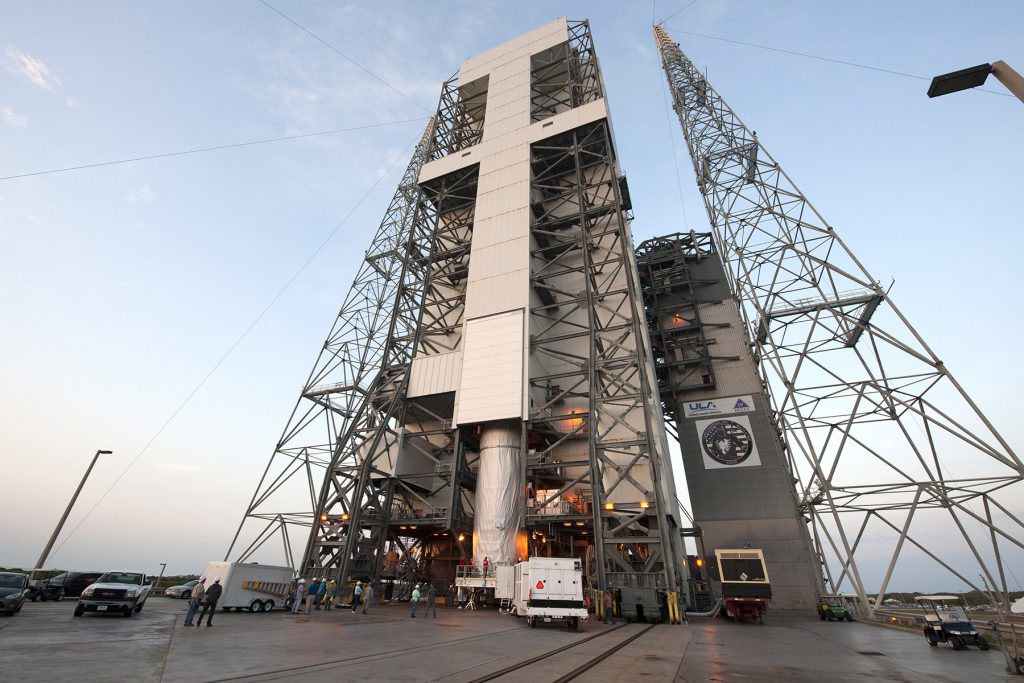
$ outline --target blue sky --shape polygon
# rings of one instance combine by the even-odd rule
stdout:
[[[228,2],[8,3],[0,28],[0,176],[261,139],[389,122],[404,123],[341,134],[0,181],[0,459],[6,484],[0,514],[5,522],[2,565],[31,565],[96,448],[116,451],[100,461],[68,525],[73,528],[326,237],[352,212],[337,233],[50,561],[58,566],[155,568],[167,561],[169,572],[197,571],[210,559],[221,558],[424,123],[425,110],[377,81],[255,0]],[[892,296],[1014,447],[1020,446],[1021,318],[1013,306],[1021,269],[1021,102],[977,91],[929,101],[927,82],[681,34],[690,31],[928,76],[1000,58],[1024,72],[1024,4],[1009,2],[976,3],[701,0],[667,22],[669,30],[878,280],[896,279]],[[664,83],[650,31],[651,20],[673,14],[687,2],[629,3],[341,3],[270,0],[275,6],[432,111],[441,85],[464,59],[557,17],[589,18],[605,78],[621,160],[634,199],[634,239],[708,225],[677,124],[667,117]],[[892,588],[917,587],[925,578],[897,574]],[[680,206],[673,143],[681,176],[686,218]],[[956,584],[927,574],[935,588]]]

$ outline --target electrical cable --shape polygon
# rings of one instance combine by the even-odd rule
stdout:
[[[370,187],[351,208],[348,212],[312,253],[292,275],[242,333],[229,347],[220,358],[164,422],[94,504],[87,511],[51,554],[51,558],[56,555],[67,542],[163,432],[167,428],[248,335],[346,223],[352,215],[364,202],[385,177],[387,177],[398,161],[403,158],[418,139],[418,137],[394,158],[384,173],[380,174]]]
[[[684,11],[698,2],[700,0],[693,0],[687,4],[679,10],[658,22],[658,24],[663,24]]]
[[[877,67],[806,53],[730,39],[721,37],[674,29],[666,27],[666,30],[682,34],[730,43],[772,51],[859,68],[920,80],[931,81],[931,78],[884,68]],[[974,90],[1009,97],[1015,97],[1011,94],[983,88],[971,88]]]
[[[426,107],[387,81],[336,48],[299,23],[270,4],[265,0],[260,0],[261,3],[301,30],[306,33],[326,47],[406,99],[419,107],[428,113],[432,113],[432,110]]]
[[[428,117],[417,118],[324,131],[230,144],[143,156],[139,157],[101,162],[40,171],[23,173],[0,177],[0,181],[50,174],[149,160],[243,147],[327,135],[370,129],[420,121],[425,121]]]
[[[672,154],[677,180],[677,185],[684,221],[684,228],[688,230],[691,227],[689,223],[685,205],[681,174],[678,162],[678,158],[673,131],[675,127],[672,123],[668,99],[665,90],[668,87],[666,83],[662,92],[666,115],[668,130],[668,135],[670,139]]]

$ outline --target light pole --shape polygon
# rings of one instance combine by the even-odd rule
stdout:
[[[158,588],[166,567],[166,562],[161,564],[161,571],[156,583],[153,587],[154,589],[158,589]]]
[[[1024,78],[1001,60],[989,64],[987,63],[934,77],[927,92],[929,97],[936,97],[980,86],[984,84],[989,74],[993,74],[1011,93],[1024,103]]]
[[[36,564],[35,570],[42,569],[55,542],[80,493],[100,454],[112,454],[111,450],[97,450],[78,487],[72,497],[68,505]]]

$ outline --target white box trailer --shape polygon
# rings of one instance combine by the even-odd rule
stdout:
[[[251,563],[219,562],[209,562],[205,572],[205,585],[208,589],[213,583],[215,577],[220,577],[223,592],[218,604],[222,609],[247,610],[251,612],[269,612],[276,607],[284,607],[294,575],[292,568]]]
[[[531,628],[538,622],[566,621],[567,627],[578,630],[581,622],[588,620],[588,612],[585,606],[583,596],[582,561],[577,558],[554,558],[532,557],[528,560],[515,564],[512,584],[511,611],[518,617],[525,616]],[[506,596],[498,594],[498,590],[508,590],[502,585],[504,576],[498,575],[496,597],[501,598]]]

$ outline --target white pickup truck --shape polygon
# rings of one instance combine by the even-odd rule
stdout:
[[[144,573],[113,571],[105,573],[83,591],[74,612],[75,617],[80,617],[85,612],[117,612],[128,618],[142,610],[150,591],[151,585]]]

